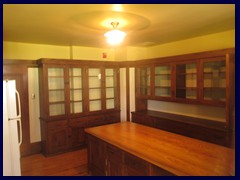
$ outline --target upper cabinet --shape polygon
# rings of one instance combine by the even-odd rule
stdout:
[[[150,67],[137,67],[136,70],[136,95],[139,96],[149,96],[151,91],[150,81],[151,81],[150,71]]]
[[[202,99],[206,102],[212,104],[219,104],[224,105],[226,101],[227,83],[226,79],[227,75],[227,72],[226,65],[230,63],[223,58],[212,58],[214,59],[203,60],[201,61],[202,73],[202,80],[203,84],[202,91]]]
[[[226,119],[225,128],[234,129],[235,109],[235,49],[224,49],[222,50],[210,51],[176,56],[159,58],[148,60],[144,60],[136,63],[135,84],[136,90],[136,111],[146,111],[148,108],[148,100],[156,100],[190,104],[208,105],[222,107],[225,111]]]
[[[161,65],[156,65],[154,68],[154,78],[153,76],[154,82],[154,90],[153,88],[154,93],[153,93],[155,97],[170,98],[171,98],[173,92],[172,85],[172,66],[168,64],[163,64]]]
[[[175,78],[175,98],[178,99],[193,100],[197,100],[198,98],[198,86],[197,86],[199,82],[197,81],[198,75],[199,74],[197,70],[198,70],[197,62],[187,62],[185,63],[179,63],[175,65],[176,73],[174,80]]]
[[[168,58],[163,58],[146,61],[144,65],[141,64],[136,66],[136,97],[139,99],[148,99],[189,103],[204,104],[224,107],[229,99],[228,98],[230,91],[230,82],[233,86],[234,69],[232,67],[234,63],[234,54],[225,54],[221,52],[217,52],[216,54],[212,53],[199,53],[195,55],[185,55]],[[142,101],[137,100],[138,103]]]
[[[66,102],[65,104],[66,99],[65,95],[66,89],[65,85],[66,81],[65,75],[65,68],[56,66],[57,67],[48,67],[46,70],[47,77],[46,80],[47,80],[46,87],[48,96],[47,97],[49,103],[48,104],[49,116],[65,115],[66,111]]]
[[[40,114],[42,119],[63,119],[63,117],[76,117],[93,113],[98,113],[117,110],[119,111],[119,68],[116,66],[106,66],[102,65],[96,66],[95,63],[87,63],[74,61],[69,61],[63,64],[61,60],[57,62],[53,60],[39,60],[40,70],[40,91],[42,98],[40,98],[41,102]]]

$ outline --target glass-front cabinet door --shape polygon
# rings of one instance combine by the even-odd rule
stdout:
[[[136,83],[137,95],[142,96],[149,96],[151,91],[150,80],[150,67],[137,67],[136,70],[136,81],[137,81]]]
[[[82,113],[83,111],[83,93],[82,76],[82,68],[69,68],[69,83],[70,101],[70,112],[71,114]]]
[[[48,77],[48,93],[49,111],[49,116],[52,116],[65,115],[65,108],[66,110],[65,103],[65,87],[64,68],[58,67],[50,67],[47,69]]]
[[[180,98],[185,99],[194,100],[198,99],[197,80],[197,63],[186,63],[182,64],[177,64],[176,67],[176,98]]]
[[[88,73],[89,97],[89,111],[98,111],[102,110],[102,83],[101,79],[102,77],[101,72],[101,68],[88,68]]]
[[[106,68],[105,71],[105,87],[106,103],[106,109],[112,109],[116,108],[117,89],[117,78],[116,80],[117,76],[116,69],[112,68]]]
[[[208,101],[217,101],[220,103],[222,102],[223,104],[226,100],[226,61],[223,59],[224,60],[205,61],[203,63],[203,100]]]
[[[154,96],[157,97],[171,97],[171,82],[172,84],[171,77],[172,72],[171,69],[171,65],[157,65],[159,66],[155,66],[154,71]]]

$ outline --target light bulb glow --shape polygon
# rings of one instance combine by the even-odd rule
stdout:
[[[106,37],[107,37],[107,42],[112,45],[116,45],[121,43],[126,35],[126,33],[119,30],[114,29],[114,30],[109,31],[103,35]]]

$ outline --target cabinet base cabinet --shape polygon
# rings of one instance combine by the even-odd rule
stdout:
[[[88,155],[88,164],[89,174],[95,176],[170,176],[175,175],[142,159],[123,150],[110,144],[95,137],[87,133]]]
[[[210,120],[180,115],[173,114],[154,111],[147,110],[149,111],[140,111],[132,112],[132,122],[152,127],[171,132],[198,139],[212,143],[228,147],[233,147],[232,138],[233,136],[231,130],[226,128],[224,123]]]
[[[45,156],[57,154],[86,147],[86,139],[85,128],[120,122],[120,112],[113,112],[111,113],[105,113],[97,115],[93,115],[85,116],[80,118],[64,120],[53,120],[55,121],[48,120],[48,121],[41,119],[41,128],[42,148],[42,152]]]

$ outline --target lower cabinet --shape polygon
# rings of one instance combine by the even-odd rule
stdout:
[[[148,126],[167,131],[198,139],[219,145],[228,147],[232,147],[234,143],[232,139],[234,136],[231,130],[230,130],[225,127],[225,123],[206,119],[173,114],[154,111],[147,111],[132,112],[132,122]]]
[[[86,135],[84,129],[88,127],[91,127],[120,122],[120,113],[118,112],[114,112],[112,113],[108,113],[96,115],[91,115],[73,119],[48,121],[41,120],[41,129],[42,149],[42,153],[47,156],[65,152],[76,149],[80,149],[81,148],[86,147]]]
[[[88,166],[89,174],[95,176],[172,176],[173,174],[144,160],[123,150],[101,140],[91,135],[87,134],[88,152]]]

